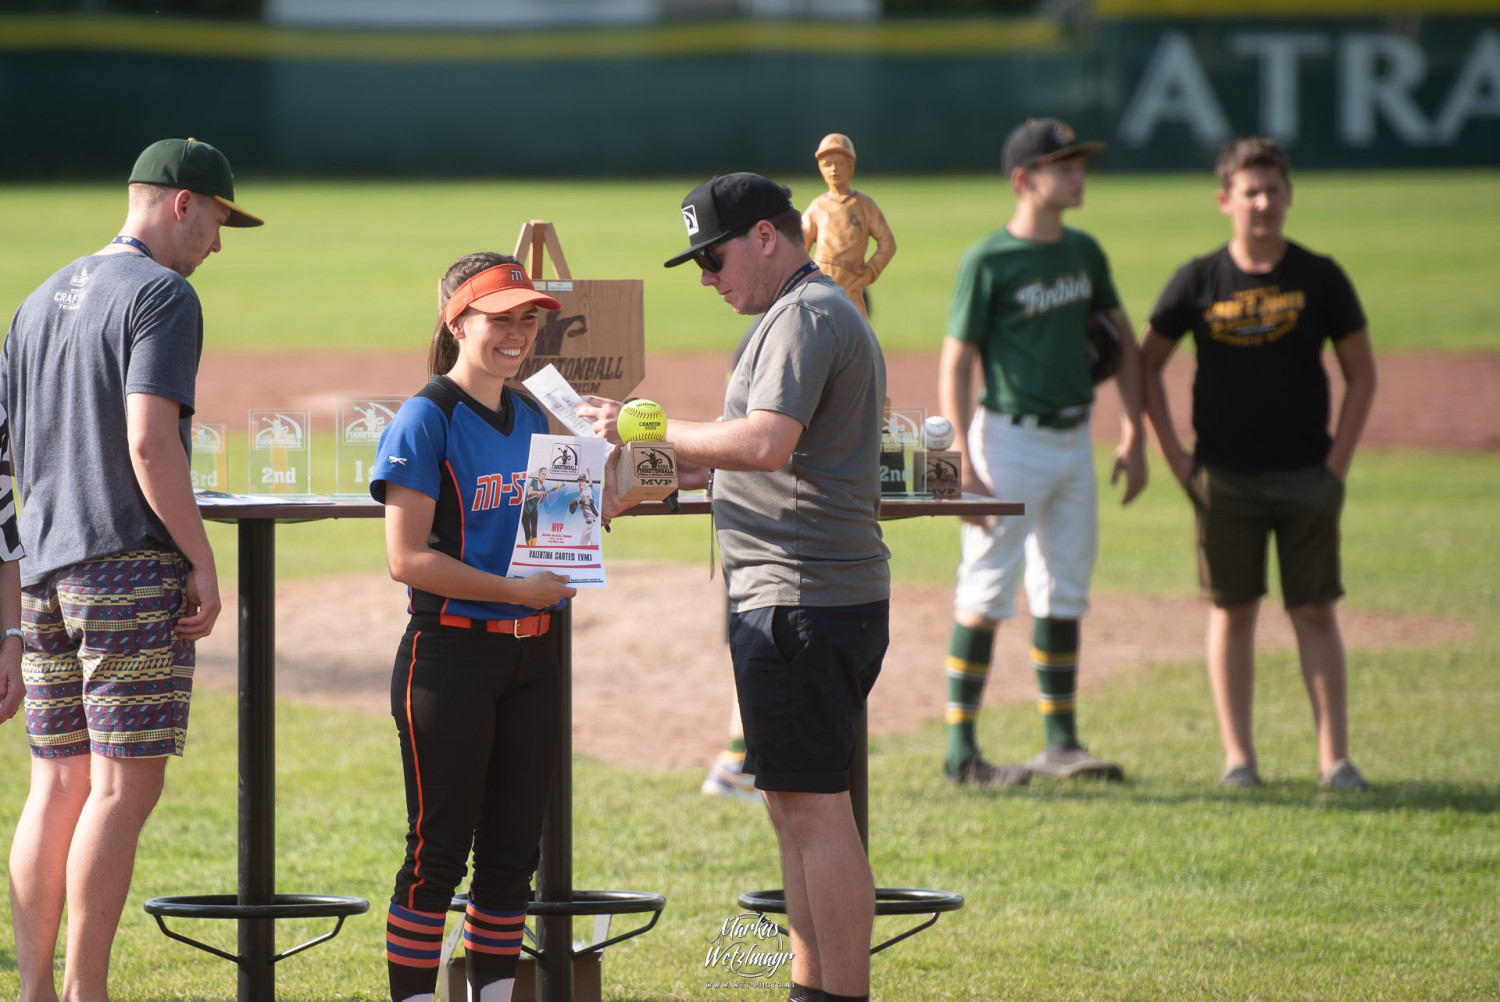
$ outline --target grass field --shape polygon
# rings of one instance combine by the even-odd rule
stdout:
[[[1499,527],[1492,515],[1500,471],[1492,456],[1371,454],[1359,458],[1351,483],[1345,552],[1352,604],[1461,618],[1477,625],[1472,641],[1415,651],[1353,652],[1350,716],[1357,759],[1377,789],[1339,797],[1317,791],[1306,703],[1291,655],[1262,657],[1256,721],[1266,787],[1232,794],[1214,785],[1219,754],[1201,662],[1159,666],[1141,683],[1117,685],[1090,698],[1084,709],[1090,741],[1124,760],[1132,780],[1122,788],[1035,786],[1022,794],[957,791],[936,780],[942,725],[872,741],[871,856],[880,884],[959,890],[967,906],[873,962],[878,999],[1218,999],[1463,1000],[1500,998],[1494,971],[1500,968],[1500,685]],[[656,890],[670,901],[657,930],[606,953],[606,999],[638,1001],[739,999],[741,992],[706,989],[705,938],[736,909],[737,892],[777,885],[771,833],[759,809],[701,798],[697,772],[643,773],[580,757],[575,760],[575,863],[578,886]],[[283,703],[278,709],[278,890],[359,894],[380,905],[401,850],[399,766],[388,720]],[[235,871],[235,704],[207,692],[196,698],[190,754],[170,768],[168,793],[148,828],[115,956],[115,1001],[232,999],[235,981],[230,965],[164,939],[139,906],[149,895],[232,890]],[[1125,512],[1105,503],[1099,588],[1165,594],[1189,591],[1192,572],[1185,512],[1174,492],[1156,490]],[[352,919],[339,939],[277,966],[279,999],[382,999],[381,919],[372,914]],[[952,529],[933,519],[890,526],[898,576],[915,581],[951,576]],[[1002,759],[1029,755],[1039,729],[1031,707],[1001,707],[981,717],[983,746]],[[11,830],[26,789],[24,735],[13,723],[0,730],[0,832]],[[617,531],[619,554],[700,557],[701,532],[655,536],[646,519]],[[232,950],[233,927],[206,922],[185,932]],[[6,936],[0,934],[0,997],[14,996],[15,976]],[[317,928],[287,923],[278,933],[281,949],[314,934]]]
[[[242,178],[236,197],[269,221],[261,230],[224,230],[226,250],[193,278],[205,305],[208,349],[390,348],[425,344],[431,329],[436,279],[458,254],[477,249],[513,250],[521,224],[536,217],[554,222],[574,277],[644,279],[647,346],[651,351],[724,350],[743,328],[711,293],[698,287],[692,268],[664,271],[660,263],[686,244],[676,206],[697,180],[605,183],[262,183]],[[1490,289],[1500,258],[1500,170],[1437,173],[1299,174],[1289,229],[1294,238],[1341,261],[1363,297],[1377,349],[1500,349]],[[946,318],[954,268],[961,250],[1008,218],[1012,197],[994,176],[917,179],[860,174],[859,185],[879,202],[898,240],[898,256],[874,288],[874,323],[887,350],[937,349]],[[1121,294],[1135,321],[1142,322],[1176,266],[1226,240],[1229,227],[1213,203],[1213,180],[1206,176],[1102,176],[1091,181],[1087,205],[1068,219],[1097,236],[1109,254]],[[123,217],[123,190],[106,187],[0,186],[0,217],[7,221],[7,240],[0,244],[0,313],[8,319],[21,299],[62,263],[105,244]],[[803,206],[822,186],[814,178],[792,178],[796,203]]]
[[[1461,618],[1475,626],[1472,640],[1417,650],[1354,651],[1350,658],[1353,753],[1375,790],[1338,797],[1315,788],[1311,726],[1294,655],[1262,657],[1255,723],[1266,787],[1230,793],[1215,786],[1220,752],[1201,660],[1160,666],[1089,697],[1082,708],[1088,740],[1128,768],[1124,787],[1037,785],[1023,792],[979,793],[937,781],[942,723],[871,741],[871,843],[878,884],[959,890],[967,906],[873,960],[875,998],[935,1000],[1500,1000],[1500,595],[1500,465],[1493,455],[1370,453],[1356,459],[1345,521],[1345,574],[1352,606]],[[640,184],[265,185],[242,181],[243,204],[273,221],[262,231],[228,231],[229,249],[197,278],[214,347],[392,347],[426,339],[434,278],[456,253],[482,246],[509,249],[523,219],[553,219],[576,276],[646,278],[649,345],[665,350],[718,349],[740,329],[714,297],[658,263],[682,244],[674,206],[693,181]],[[575,878],[579,887],[657,890],[670,902],[657,930],[606,952],[605,998],[620,1002],[781,997],[781,992],[707,989],[706,943],[745,889],[777,886],[773,837],[761,810],[699,796],[697,770],[653,774],[575,758]],[[385,998],[381,908],[402,849],[401,777],[392,728],[384,719],[287,703],[278,706],[277,890],[360,894],[373,904],[334,941],[277,965],[278,997],[289,1002]],[[1299,176],[1293,233],[1342,262],[1360,287],[1380,349],[1500,350],[1492,315],[1500,172]],[[139,905],[155,894],[230,892],[235,882],[237,725],[231,698],[202,692],[195,699],[189,754],[170,768],[167,794],[146,831],[114,958],[114,1002],[195,1002],[235,997],[233,967],[164,938]],[[902,250],[876,290],[877,325],[888,349],[936,344],[958,250],[1003,219],[1007,203],[990,178],[925,181],[860,176],[894,225]],[[1141,320],[1174,265],[1224,238],[1207,178],[1098,177],[1078,222],[1105,242],[1132,315]],[[8,312],[49,270],[112,236],[122,201],[118,190],[0,187],[9,240],[0,245],[0,308]],[[1127,511],[1103,498],[1099,590],[1186,595],[1194,582],[1188,513],[1158,464],[1153,488]],[[382,568],[378,523],[349,520],[279,533],[278,575]],[[957,541],[944,519],[889,524],[895,575],[911,582],[950,583]],[[612,559],[702,559],[702,530],[670,519],[624,521],[608,539]],[[1041,731],[1032,707],[986,710],[980,740],[994,758],[1030,755]],[[14,721],[0,729],[0,838],[11,832],[27,788],[24,732]],[[17,994],[7,903],[0,901],[0,1000]],[[233,951],[233,925],[206,923],[182,930]],[[212,527],[222,575],[236,566],[232,529]],[[324,926],[279,925],[278,948],[301,942]],[[800,205],[816,187],[795,180]]]

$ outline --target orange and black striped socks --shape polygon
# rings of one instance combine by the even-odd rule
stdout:
[[[492,911],[480,908],[470,901],[465,912],[463,936],[471,1002],[510,1002],[522,941],[526,910]]]
[[[1032,658],[1039,686],[1038,708],[1043,718],[1047,745],[1076,744],[1076,686],[1078,670],[1079,624],[1077,619],[1038,618],[1034,621],[1033,632]]]
[[[945,662],[948,682],[948,698],[946,708],[947,736],[947,765],[950,770],[956,770],[961,762],[976,751],[976,721],[989,670],[994,636],[994,632],[968,627],[955,623],[950,640],[950,650]]]
[[[389,908],[386,933],[386,949],[391,997],[394,1002],[431,1002],[435,994],[442,948],[445,914],[418,912],[392,903]]]

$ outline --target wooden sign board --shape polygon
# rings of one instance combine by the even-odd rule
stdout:
[[[537,280],[536,288],[559,301],[561,311],[542,311],[536,341],[512,384],[513,388],[540,369],[551,363],[579,394],[592,394],[623,400],[641,381],[645,375],[643,288],[642,280]]]
[[[528,271],[537,289],[560,302],[561,311],[543,311],[535,344],[510,386],[518,392],[527,393],[521,382],[551,363],[579,395],[591,394],[624,401],[645,376],[643,281],[638,279],[572,279],[552,225],[544,220],[532,220],[521,227],[515,256],[529,263]],[[556,278],[543,279],[544,259],[549,254]],[[567,434],[554,417],[550,418],[553,434]]]

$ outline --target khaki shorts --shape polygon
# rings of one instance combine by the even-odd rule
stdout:
[[[112,758],[147,758],[183,754],[195,659],[193,642],[179,640],[173,630],[182,607],[189,566],[179,553],[160,550],[138,550],[68,566],[39,584],[23,588],[25,722],[33,757],[59,758],[91,753]]]
[[[1267,591],[1267,538],[1274,533],[1285,607],[1334,601],[1343,595],[1340,571],[1340,519],[1344,496],[1344,483],[1323,465],[1288,471],[1245,473],[1197,465],[1187,487],[1196,510],[1196,537],[1200,584],[1203,594],[1216,606],[1224,607],[1259,600]]]

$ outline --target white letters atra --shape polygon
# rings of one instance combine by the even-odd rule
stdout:
[[[1293,143],[1299,136],[1300,61],[1335,54],[1338,61],[1335,118],[1339,140],[1354,148],[1374,145],[1380,120],[1407,146],[1452,145],[1470,119],[1500,119],[1500,32],[1485,29],[1479,35],[1430,121],[1414,96],[1426,80],[1429,61],[1419,42],[1404,35],[1362,32],[1339,37],[1311,32],[1231,32],[1224,38],[1229,53],[1260,61],[1259,118],[1254,131]],[[1118,137],[1129,147],[1144,148],[1162,122],[1186,123],[1196,139],[1208,145],[1226,142],[1233,132],[1203,64],[1189,37],[1178,30],[1164,32],[1121,118]]]

